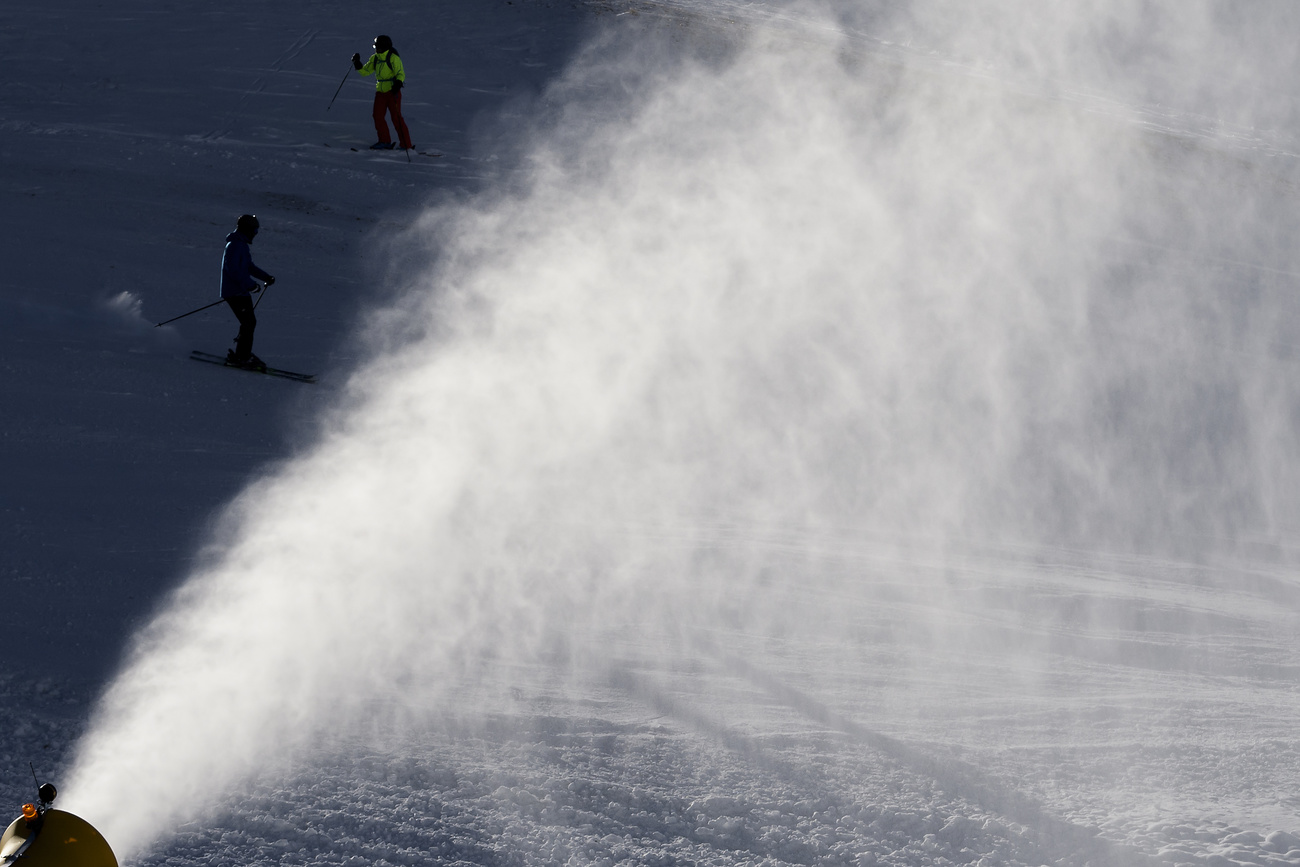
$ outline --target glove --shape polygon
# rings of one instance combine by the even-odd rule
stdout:
[[[351,61],[355,69],[360,70],[362,67],[361,58],[359,53],[355,53],[352,56]]]
[[[265,285],[267,287],[269,287],[275,283],[275,279],[274,276],[269,276],[266,278]]]
[[[399,79],[394,79],[392,86],[392,91],[400,91],[403,86],[403,81]]]

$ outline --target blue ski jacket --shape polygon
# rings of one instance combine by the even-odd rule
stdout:
[[[220,297],[224,299],[249,295],[256,286],[255,277],[265,282],[270,280],[270,275],[255,265],[252,261],[248,241],[237,231],[232,231],[226,238],[226,244],[222,261]]]

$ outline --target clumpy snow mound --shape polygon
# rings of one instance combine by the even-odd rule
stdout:
[[[29,250],[0,281],[10,409],[4,418],[4,576],[13,578],[12,647],[3,675],[9,792],[21,799],[32,755],[129,864],[889,864],[1074,865],[1294,863],[1300,824],[1300,581],[1300,379],[1296,375],[1300,111],[1261,82],[1295,80],[1300,13],[1224,2],[1188,4],[1175,20],[1128,0],[1050,8],[1038,2],[737,3],[729,0],[475,1],[396,9],[381,23],[342,0],[266,5],[255,21],[222,6],[160,11],[146,0],[54,3],[0,13],[12,57],[29,25],[73,79],[58,110],[17,85],[4,89],[1,128],[14,247]],[[259,309],[259,355],[321,376],[318,388],[188,362],[188,348],[222,349],[233,331],[227,309],[149,327],[212,299],[221,238],[244,210],[263,221],[253,256],[279,278]],[[392,33],[413,76],[403,98],[421,153],[369,152],[369,88],[345,64],[378,27]],[[120,45],[157,61],[119,67]],[[138,262],[169,276],[145,284]]]
[[[798,538],[771,539],[769,588],[792,612],[806,606],[826,614],[821,633],[747,634],[728,624],[683,633],[681,651],[648,654],[645,644],[604,630],[589,637],[605,657],[576,676],[566,647],[555,646],[544,664],[474,665],[432,705],[418,698],[434,691],[413,682],[369,701],[365,725],[266,761],[234,795],[169,832],[139,863],[418,864],[780,864],[1013,865],[1297,863],[1294,782],[1300,772],[1300,755],[1292,737],[1295,617],[1285,578],[1261,569],[1246,592],[1247,576],[1174,562],[1097,560],[1066,551],[971,552],[937,563],[890,548],[819,546],[818,568],[809,573]],[[847,564],[858,574],[867,562],[890,574],[870,599],[846,600],[832,574]],[[950,609],[918,597],[913,584],[937,568],[964,588]]]
[[[224,865],[267,859],[286,864],[607,864],[665,865],[963,863],[1084,863],[1081,851],[1070,854],[1038,831],[991,814],[965,801],[936,794],[925,779],[867,755],[836,755],[845,746],[832,736],[784,737],[778,745],[753,744],[749,756],[706,745],[661,726],[620,726],[601,719],[560,720],[533,717],[523,729],[425,744],[418,759],[366,754],[329,762],[278,787],[259,787],[207,823],[184,828],[164,852],[144,863],[175,863],[174,859]],[[1110,854],[1110,848],[1094,844],[1089,854]]]
[[[1157,707],[1097,713],[1091,720],[1106,732],[1104,744],[1071,737],[1060,705],[1020,696],[1019,709],[996,720],[974,721],[966,750],[953,743],[909,745],[830,712],[787,683],[776,686],[773,671],[717,659],[688,672],[651,672],[646,665],[614,664],[604,682],[582,683],[581,699],[499,683],[498,710],[470,721],[449,716],[420,732],[402,723],[428,713],[396,702],[374,706],[374,723],[364,736],[314,748],[309,761],[271,772],[207,817],[181,827],[177,837],[140,863],[422,864],[851,865],[1002,865],[1167,864],[1296,863],[1296,836],[1243,819],[1250,830],[1218,818],[1236,786],[1211,780],[1215,773],[1253,774],[1237,757],[1197,750],[1190,742],[1215,734],[1188,720],[1150,728],[1140,719]],[[959,686],[935,678],[932,713],[939,718],[973,721]],[[483,706],[485,696],[464,694],[448,706]],[[1150,702],[1192,708],[1169,691]],[[1126,778],[1148,794],[1115,788],[1115,780]],[[889,701],[889,689],[876,689],[874,701]],[[1198,794],[1218,803],[1196,806]],[[1086,815],[1106,818],[1092,826]]]
[[[419,864],[427,862],[513,865],[554,864],[818,864],[851,865],[927,863],[1080,864],[1100,858],[1110,863],[1141,863],[1129,853],[1079,834],[1062,836],[1060,824],[1032,828],[937,789],[933,780],[837,731],[805,730],[766,735],[732,733],[725,747],[670,720],[621,722],[627,696],[596,689],[584,709],[605,711],[594,717],[573,704],[519,697],[519,714],[497,716],[472,730],[451,726],[438,738],[420,738],[401,752],[380,752],[353,744],[336,756],[318,755],[311,771],[299,771],[279,785],[259,785],[207,821],[186,826],[163,851],[142,863],[176,863],[176,859],[235,864],[267,859],[286,864]]]

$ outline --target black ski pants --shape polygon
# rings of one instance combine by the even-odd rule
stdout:
[[[248,359],[252,354],[252,347],[256,322],[254,311],[254,301],[250,295],[242,295],[225,299],[239,321],[240,326],[236,340],[235,354],[237,359],[243,361]]]

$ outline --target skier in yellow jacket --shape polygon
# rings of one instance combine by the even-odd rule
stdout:
[[[401,113],[401,92],[405,79],[404,66],[389,36],[380,35],[375,38],[373,46],[375,52],[363,66],[359,52],[351,57],[354,68],[364,76],[376,75],[376,90],[373,113],[378,140],[370,149],[393,149],[395,145],[391,138],[385,118],[386,113],[391,116],[401,148],[405,150],[413,148],[409,132]]]

